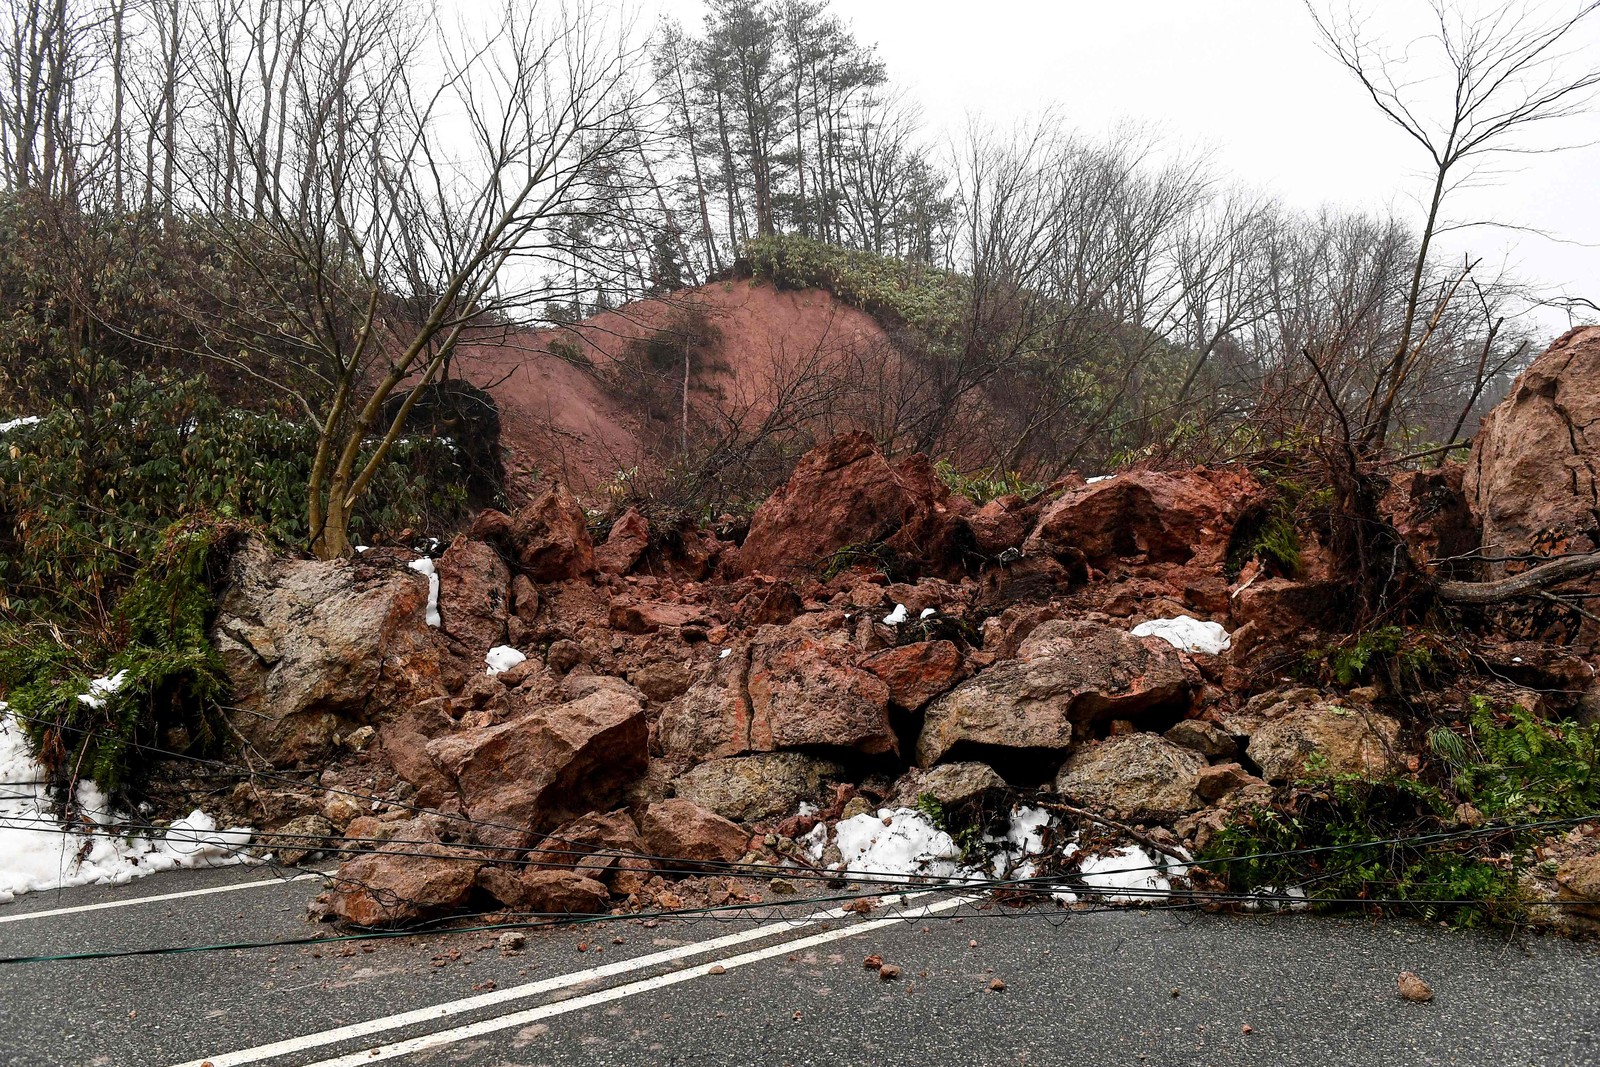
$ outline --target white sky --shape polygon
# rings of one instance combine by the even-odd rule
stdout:
[[[938,138],[961,130],[971,114],[1007,126],[1054,105],[1077,127],[1099,133],[1126,119],[1155,127],[1176,142],[1210,149],[1219,168],[1295,207],[1311,210],[1325,204],[1401,213],[1421,225],[1418,200],[1428,189],[1423,151],[1379,113],[1353,78],[1320,49],[1309,13],[1296,0],[835,0],[832,6],[864,42],[876,44],[894,82],[922,105],[929,132]],[[1446,214],[1456,221],[1486,218],[1548,232],[1560,241],[1499,229],[1477,229],[1452,239],[1457,250],[1470,246],[1485,258],[1483,270],[1503,264],[1528,281],[1600,303],[1600,147],[1592,145],[1556,153],[1516,157],[1508,170],[1446,202]],[[1398,45],[1414,36],[1425,0],[1382,0],[1368,25]],[[1566,145],[1600,142],[1600,115],[1592,114],[1549,128],[1547,135]],[[655,0],[661,10],[696,27],[704,10],[698,0]],[[1576,0],[1530,0],[1531,6],[1550,12],[1571,11]],[[1537,320],[1552,331],[1566,327],[1567,316],[1546,311]],[[1600,52],[1600,34],[1590,33],[1586,45]]]

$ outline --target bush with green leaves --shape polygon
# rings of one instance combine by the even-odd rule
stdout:
[[[954,492],[982,506],[996,498],[1008,495],[1033,496],[1044,490],[1045,486],[1028,478],[1020,472],[995,469],[965,473],[948,457],[935,463],[935,471],[943,483]]]
[[[1543,834],[1539,822],[1600,816],[1600,724],[1541,720],[1521,706],[1499,711],[1488,699],[1469,698],[1462,722],[1435,725],[1425,736],[1433,759],[1424,780],[1395,779],[1373,782],[1349,776],[1301,782],[1283,791],[1275,805],[1236,811],[1199,860],[1234,892],[1251,892],[1264,886],[1304,888],[1311,901],[1344,908],[1382,899],[1390,911],[1465,925],[1520,922],[1528,917],[1518,878]],[[1463,834],[1454,814],[1463,802],[1476,808],[1490,822],[1481,830]]]

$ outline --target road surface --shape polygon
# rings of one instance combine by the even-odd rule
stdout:
[[[1072,1064],[1199,1065],[1600,1064],[1600,947],[1540,937],[1518,940],[1423,925],[1291,916],[1222,917],[1172,911],[1012,912],[934,893],[897,909],[819,918],[817,906],[761,918],[659,922],[613,919],[588,926],[530,933],[526,950],[502,956],[491,934],[456,933],[386,940],[0,966],[0,1065],[131,1067],[350,1067],[372,1063],[531,1067],[538,1065],[903,1065]],[[13,956],[294,938],[327,931],[303,919],[316,881],[284,882],[261,870],[231,868],[153,876],[120,888],[92,887],[26,897],[0,908],[0,955]],[[1394,980],[1401,969],[1421,973],[1437,992],[1431,1004],[1400,1001]],[[870,954],[901,969],[891,982],[862,965]]]

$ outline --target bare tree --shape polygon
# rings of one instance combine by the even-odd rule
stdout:
[[[1426,0],[1433,26],[1429,33],[1398,48],[1386,47],[1349,5],[1337,14],[1324,15],[1313,0],[1305,0],[1328,51],[1356,78],[1381,113],[1424,149],[1431,163],[1431,191],[1410,280],[1398,341],[1385,358],[1360,429],[1359,442],[1365,450],[1382,450],[1390,431],[1396,403],[1426,341],[1423,298],[1429,258],[1436,237],[1449,228],[1443,221],[1442,207],[1449,192],[1460,185],[1486,156],[1531,150],[1525,135],[1530,127],[1577,114],[1588,107],[1600,82],[1600,57],[1579,39],[1600,9],[1600,0],[1583,0],[1560,15],[1540,17],[1524,2],[1498,2],[1485,14],[1455,0]]]

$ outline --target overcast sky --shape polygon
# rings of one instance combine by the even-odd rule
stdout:
[[[1055,104],[1075,126],[1097,133],[1127,120],[1154,125],[1175,141],[1210,149],[1217,164],[1239,179],[1306,210],[1326,204],[1399,212],[1421,224],[1417,199],[1429,191],[1422,149],[1381,116],[1354,79],[1321,50],[1309,14],[1297,0],[833,0],[833,10],[851,23],[859,39],[876,45],[894,81],[921,103],[929,131],[937,138],[957,133],[974,114],[1007,126]],[[1600,303],[1600,146],[1516,158],[1515,168],[1462,193],[1445,210],[1456,220],[1488,218],[1549,233],[1559,241],[1523,233],[1481,228],[1454,239],[1454,251],[1470,243],[1490,267],[1504,263],[1529,280]],[[1401,45],[1423,28],[1424,0],[1370,0],[1372,28]],[[1568,145],[1600,141],[1600,115],[1591,114],[1550,128],[1546,136]],[[662,10],[697,26],[703,10],[698,0],[655,0]],[[1577,0],[1528,0],[1548,12],[1571,11]],[[1545,313],[1539,320],[1550,329],[1564,328],[1567,316]],[[1585,43],[1600,55],[1600,33],[1589,33]]]

